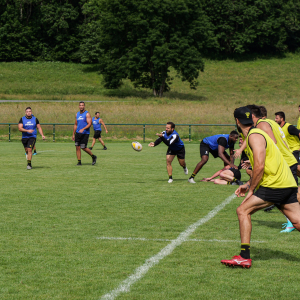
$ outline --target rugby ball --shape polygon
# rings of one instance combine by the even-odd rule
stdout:
[[[142,149],[142,145],[138,142],[132,142],[132,148],[136,151],[141,151]]]

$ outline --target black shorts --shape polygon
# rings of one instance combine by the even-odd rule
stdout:
[[[202,157],[204,155],[210,156],[209,155],[210,152],[213,156],[215,158],[219,157],[218,152],[218,150],[214,150],[210,149],[209,145],[205,143],[202,141],[201,140],[200,147],[200,156]],[[224,153],[226,155],[228,155],[225,150]]]
[[[298,163],[295,164],[290,167],[290,169],[297,184],[298,186],[298,182],[297,169]]]
[[[294,203],[298,202],[297,197],[298,188],[297,187],[289,188],[284,188],[274,189],[265,187],[261,187],[253,194],[256,196],[261,199],[265,201],[274,203],[277,206],[281,206],[279,205]]]
[[[293,153],[292,153],[296,159],[298,164],[299,164],[299,151],[295,150],[297,151],[293,151]]]
[[[101,138],[101,132],[103,131],[99,130],[95,130],[97,131],[94,131],[94,136],[92,137],[96,139]]]
[[[176,156],[180,159],[185,159],[185,147],[183,146],[180,150],[176,151],[172,150],[169,148],[168,149],[166,155],[178,155]]]
[[[36,138],[32,137],[30,138],[22,138],[22,143],[25,149],[26,148],[31,148],[33,149],[36,142]]]
[[[241,174],[239,170],[234,168],[232,168],[229,169],[232,173],[233,171],[234,177],[238,180],[242,179],[241,178]]]
[[[85,134],[77,133],[76,131],[75,138],[75,146],[80,146],[81,149],[85,149],[87,147],[89,136],[89,134]]]

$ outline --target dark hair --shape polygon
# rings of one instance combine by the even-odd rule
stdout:
[[[284,122],[285,120],[285,113],[281,111],[277,112],[276,111],[275,116],[279,115],[282,119],[283,117]]]
[[[254,116],[257,118],[261,118],[262,116],[262,114],[259,106],[255,105],[247,105],[247,108],[249,108]]]
[[[31,107],[28,107],[24,110],[27,111],[25,110],[30,109],[31,111]]]
[[[236,131],[234,130],[230,132],[230,136],[234,136],[235,135],[239,136],[239,133]]]
[[[267,117],[267,110],[265,106],[259,106],[261,113],[262,117]]]
[[[171,129],[175,129],[175,124],[172,122],[167,122],[168,125],[171,125]]]
[[[86,103],[84,101],[80,101],[79,104],[83,103],[84,104]]]
[[[95,115],[99,113],[100,115],[100,112],[95,112]]]

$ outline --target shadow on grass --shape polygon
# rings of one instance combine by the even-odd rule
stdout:
[[[298,257],[282,251],[269,249],[270,248],[262,248],[252,247],[252,251],[251,256],[252,259],[257,260],[264,261],[272,259],[284,259],[288,261],[295,261],[300,262],[300,258]]]
[[[281,228],[281,224],[285,222],[283,218],[282,223],[281,223],[277,221],[270,221],[256,220],[252,220],[252,223],[255,223],[260,226],[265,226],[270,228],[274,228],[279,230],[283,230]],[[271,213],[270,211],[269,213]]]

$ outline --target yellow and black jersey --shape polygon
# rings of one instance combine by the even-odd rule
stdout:
[[[282,129],[284,133],[290,149],[292,152],[300,150],[300,146],[299,135],[297,135],[297,132],[293,132],[293,130],[296,131],[298,130],[291,124],[286,122],[282,127]]]
[[[266,153],[265,160],[264,173],[259,183],[256,188],[258,188],[261,186],[275,189],[278,188],[286,188],[297,187],[295,180],[288,165],[283,156],[276,145],[270,137],[263,130],[256,128],[252,128],[249,132],[247,138],[247,150],[249,159],[252,167],[255,171],[254,159],[252,150],[249,144],[249,137],[253,134],[258,134],[262,135],[265,139],[266,143]]]
[[[256,127],[259,123],[263,122],[267,122],[271,127],[272,131],[277,142],[277,146],[287,163],[289,167],[290,167],[298,162],[297,161],[288,146],[288,143],[285,137],[285,135],[283,131],[279,125],[274,121],[269,119],[259,119],[257,122]]]

